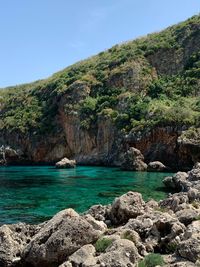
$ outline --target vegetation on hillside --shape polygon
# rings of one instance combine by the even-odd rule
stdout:
[[[54,131],[56,127],[56,119],[59,103],[68,93],[69,88],[76,82],[85,83],[90,89],[90,95],[75,105],[71,105],[71,109],[79,114],[82,128],[87,130],[96,126],[99,116],[109,117],[119,130],[126,132],[133,130],[140,130],[157,126],[174,125],[180,126],[184,125],[198,127],[200,123],[200,49],[199,45],[200,39],[200,16],[195,16],[188,20],[158,33],[155,33],[139,39],[115,46],[108,50],[86,60],[77,63],[55,74],[48,79],[35,82],[35,83],[12,87],[0,90],[0,130],[19,131],[23,133],[35,132],[39,134]]]

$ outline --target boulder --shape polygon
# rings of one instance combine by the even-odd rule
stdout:
[[[144,158],[141,152],[137,149],[133,147],[130,147],[128,151],[124,154],[122,163],[121,168],[121,169],[125,170],[138,171],[146,171],[147,167],[147,165],[144,161]]]
[[[192,170],[188,172],[188,176],[189,174],[188,179],[190,181],[200,181],[200,163],[196,163]]]
[[[107,248],[105,252],[98,257],[97,258],[97,265],[95,265],[95,267],[99,266],[110,267],[125,267],[129,266],[130,267],[134,267],[136,262],[141,258],[139,255],[137,250],[133,242],[130,241],[125,239],[118,239],[113,242],[112,245]]]
[[[163,181],[163,182],[165,185],[165,186],[170,188],[175,189],[178,191],[184,191],[188,190],[188,183],[187,178],[188,180],[188,174],[184,172],[177,172],[176,174],[170,177],[165,177]]]
[[[198,217],[199,213],[197,210],[191,208],[187,208],[176,212],[176,215],[180,222],[186,225],[188,225]]]
[[[162,208],[168,209],[173,211],[176,212],[184,208],[185,208],[185,204],[189,203],[188,194],[186,193],[177,193],[172,195],[171,195],[167,198],[159,202],[159,206]]]
[[[29,264],[36,267],[40,266],[45,267],[53,267],[58,265],[66,261],[67,257],[74,253],[78,249],[87,244],[93,243],[102,235],[106,228],[104,228],[97,220],[95,225],[95,219],[85,218],[81,216],[72,209],[68,209],[62,211],[55,215],[52,219],[47,222],[44,226],[34,237],[31,241],[26,247],[23,252],[23,259],[27,265]]]
[[[189,224],[184,234],[184,239],[188,239],[192,237],[195,238],[199,238],[200,236],[200,220],[195,220],[197,221],[193,221],[190,225]]]
[[[168,188],[175,189],[176,187],[176,186],[173,180],[173,177],[169,176],[168,176],[164,178],[163,181],[164,185]]]
[[[110,211],[111,205],[104,206],[102,205],[95,205],[91,207],[90,208],[90,209],[83,214],[89,214],[94,218],[99,221],[106,221],[108,217],[108,215]]]
[[[143,215],[139,216],[135,219],[130,219],[127,224],[122,227],[125,229],[130,229],[136,231],[140,236],[143,241],[147,251],[149,252],[154,250],[154,248],[158,249],[162,252],[166,252],[166,249],[169,243],[175,239],[181,234],[183,234],[185,230],[185,226],[181,223],[178,220],[175,216],[170,215],[167,213],[157,211],[146,213]]]
[[[74,168],[76,165],[76,161],[74,160],[70,160],[67,158],[63,158],[63,159],[57,162],[56,164],[56,168]]]
[[[68,260],[69,260],[73,267],[78,267],[80,266],[87,267],[95,265],[97,260],[95,258],[95,253],[96,251],[94,246],[90,244],[82,247],[70,256]]]
[[[140,193],[134,192],[127,192],[129,193],[123,195],[120,197],[115,199],[112,205],[110,213],[110,218],[113,224],[123,224],[127,222],[130,218],[135,218],[140,215],[144,213],[145,202],[143,201],[142,196]]]
[[[195,263],[199,258],[200,252],[200,239],[194,238],[190,238],[188,239],[183,241],[179,244],[178,248],[178,252],[180,255],[182,257],[186,259]]]
[[[162,172],[167,171],[167,167],[162,163],[158,161],[153,161],[155,162],[151,162],[148,164],[147,171],[152,172]]]
[[[190,225],[188,225],[186,230],[182,238],[182,243],[181,241],[178,247],[178,252],[180,256],[195,263],[198,259],[199,261],[200,251],[200,222],[198,219],[197,221],[193,221]]]
[[[195,200],[200,200],[200,191],[199,190],[194,188],[190,188],[188,192],[188,197],[190,202],[197,201]]]

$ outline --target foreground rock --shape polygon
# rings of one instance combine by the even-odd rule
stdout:
[[[121,167],[121,169],[125,170],[138,171],[145,171],[147,169],[147,165],[144,161],[144,157],[141,152],[137,149],[133,147],[130,147],[128,151],[124,154],[123,161]]]
[[[74,160],[70,160],[67,158],[63,158],[63,159],[56,163],[56,168],[74,168],[76,165],[76,161]]]
[[[4,225],[0,227],[0,266],[10,266],[20,261],[22,252],[27,244],[28,244],[35,234],[40,230],[40,226],[32,226],[20,223],[19,224],[13,225]]]
[[[87,217],[82,217],[71,209],[67,209],[60,212],[51,219],[34,237],[29,244],[24,250],[22,255],[24,262],[28,263],[35,267],[42,266],[51,266],[53,267],[58,265],[65,261],[67,257],[83,246],[94,242],[102,235],[106,228],[105,224],[101,224],[101,225],[92,218]]]

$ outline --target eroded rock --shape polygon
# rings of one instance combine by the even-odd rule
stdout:
[[[167,167],[162,163],[159,161],[153,161],[155,162],[151,162],[148,164],[147,171],[154,172],[162,172],[167,171]]]
[[[70,160],[67,158],[63,158],[63,159],[56,163],[56,168],[74,168],[76,165],[76,161],[74,160]]]
[[[121,224],[125,223],[131,218],[135,218],[140,215],[143,214],[144,210],[145,203],[142,198],[142,196],[140,193],[134,192],[127,192],[129,193],[125,194],[118,198],[116,198],[112,205],[110,213],[110,217],[111,221],[115,224]]]
[[[67,256],[69,256],[84,245],[92,243],[96,241],[105,229],[97,226],[99,222],[94,226],[94,218],[92,223],[87,220],[81,216],[71,209],[67,209],[60,212],[53,217],[34,237],[26,248],[23,252],[23,258],[25,262],[33,265],[34,266],[52,267],[62,263],[66,260]]]
[[[125,170],[138,171],[145,171],[147,169],[147,165],[144,161],[144,157],[141,152],[137,149],[133,147],[130,147],[128,151],[124,154],[123,161],[121,167],[121,169]]]

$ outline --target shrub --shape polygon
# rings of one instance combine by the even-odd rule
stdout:
[[[166,252],[170,254],[171,253],[175,253],[177,249],[178,245],[176,244],[178,243],[172,242],[168,244],[167,244],[166,248]]]
[[[95,244],[96,251],[99,252],[105,252],[106,249],[111,245],[113,241],[112,240],[108,238],[103,237],[98,240],[97,241]]]
[[[134,243],[136,243],[136,237],[130,230],[126,230],[121,236],[122,239],[126,239],[132,241]]]
[[[164,261],[161,255],[160,254],[156,254],[152,253],[148,255],[140,262],[139,263],[138,267],[154,267],[158,265],[162,266],[164,265]]]

